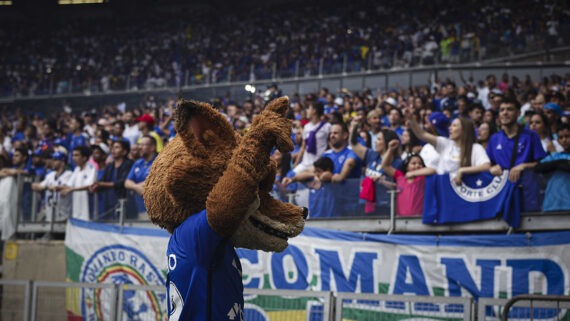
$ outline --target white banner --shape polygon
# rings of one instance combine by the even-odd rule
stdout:
[[[570,249],[570,231],[561,232],[507,235],[433,236],[398,235],[374,235],[306,228],[302,235],[291,240],[288,248],[280,254],[239,249],[243,272],[244,286],[250,288],[285,289],[386,294],[425,295],[432,296],[508,298],[526,293],[558,295],[569,295]],[[159,229],[125,228],[70,219],[66,236],[68,279],[77,282],[164,285],[166,278],[166,250],[169,234]],[[164,317],[156,305],[164,304],[164,296],[138,298],[133,295],[126,313],[132,315],[152,314],[145,318],[160,320]],[[70,309],[71,315],[96,316],[105,311],[100,298],[83,292],[80,306]]]

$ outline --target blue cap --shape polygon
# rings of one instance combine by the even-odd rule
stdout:
[[[55,160],[60,160],[66,162],[67,162],[67,155],[65,153],[59,152],[55,152],[50,156]]]
[[[543,108],[545,109],[543,110],[551,110],[559,116],[563,115],[562,114],[562,111],[559,105],[555,103],[549,102],[550,103],[546,103]]]
[[[436,129],[437,133],[439,136],[448,137],[449,135],[449,119],[443,113],[439,112],[432,112],[429,117],[429,121]]]
[[[60,138],[56,138],[53,142],[54,145],[65,145],[64,142],[65,141]]]

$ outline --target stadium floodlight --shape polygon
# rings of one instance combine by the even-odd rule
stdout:
[[[68,5],[87,4],[98,4],[106,2],[109,2],[105,0],[58,0],[58,4],[61,5]]]
[[[252,84],[247,84],[245,87],[245,89],[246,91],[252,93],[250,94],[254,94],[256,91],[256,90],[255,86],[251,85]]]

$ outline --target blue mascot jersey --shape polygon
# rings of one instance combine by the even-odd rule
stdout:
[[[169,320],[226,320],[243,321],[243,294],[242,271],[240,261],[230,240],[219,236],[212,230],[207,221],[206,211],[205,210],[186,219],[181,225],[176,228],[170,238],[167,251],[168,267],[169,268],[167,286]],[[208,301],[210,301],[210,311],[208,314]]]

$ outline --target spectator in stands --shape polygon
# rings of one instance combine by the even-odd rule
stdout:
[[[515,99],[506,99],[500,106],[499,120],[501,124],[501,130],[490,138],[486,151],[493,165],[490,170],[491,174],[498,176],[503,174],[503,170],[509,169],[509,180],[512,182],[519,182],[523,187],[523,196],[524,204],[522,210],[527,211],[540,210],[539,197],[539,192],[536,179],[529,170],[534,168],[539,161],[546,156],[539,137],[536,133],[519,125],[517,121],[520,115],[520,104]]]
[[[154,130],[155,119],[149,114],[143,114],[141,117],[137,118],[138,123],[141,134],[141,139],[139,139],[139,145],[141,142],[143,137],[147,135],[151,136],[155,139],[156,143],[156,152],[158,153],[162,151],[163,147],[163,140]]]
[[[313,163],[314,179],[310,185],[312,189],[310,192],[309,209],[309,219],[331,217],[336,214],[337,215],[343,213],[338,213],[339,208],[345,204],[339,204],[335,194],[334,185],[322,182],[330,182],[332,176],[334,171],[334,163],[329,157],[320,157]]]
[[[448,110],[452,112],[456,110],[457,110],[457,104],[456,93],[457,95],[456,87],[455,83],[451,82],[449,82],[445,87],[445,97],[441,100],[440,105],[440,107],[441,111]]]
[[[561,124],[560,119],[562,115],[562,111],[559,105],[551,102],[549,102],[544,105],[543,109],[546,116],[547,116],[550,127],[550,133],[557,133],[557,129],[560,125]],[[553,135],[555,139],[557,138],[555,134]]]
[[[400,138],[402,149],[401,158],[403,162],[410,154],[414,153],[418,153],[422,150],[422,145],[420,141],[410,129],[405,129],[403,133]]]
[[[73,151],[78,147],[83,146],[88,146],[88,139],[87,135],[83,131],[84,126],[84,121],[81,117],[76,115],[71,118],[68,125],[70,131],[67,136],[65,145],[69,148],[70,156],[73,156]],[[73,157],[71,159],[71,165],[74,166],[75,158]]]
[[[46,164],[45,159],[46,161],[47,155],[45,154],[49,154],[49,151],[44,151],[39,147],[38,147],[31,156],[32,158],[30,169],[30,174],[37,177],[38,179],[42,180],[45,178],[47,171]]]
[[[337,192],[333,193],[337,205],[335,211],[336,215],[344,216],[356,214],[358,209],[358,183],[361,173],[361,162],[357,155],[349,148],[348,143],[349,134],[348,129],[344,123],[331,124],[331,130],[329,138],[331,148],[321,155],[325,157],[332,159],[333,165],[332,175],[320,175],[320,181],[323,185],[330,184],[334,185],[329,188]],[[313,171],[313,179],[316,172]]]
[[[43,209],[43,215],[46,221],[62,222],[71,216],[72,210],[72,198],[70,195],[62,196],[59,188],[69,185],[68,183],[72,175],[72,172],[66,169],[67,161],[67,154],[59,152],[54,152],[51,156],[51,167],[52,171],[48,173],[43,181],[32,184],[32,189],[37,192],[44,192],[45,206]]]
[[[388,147],[385,152],[381,164],[385,174],[395,180],[398,189],[397,200],[397,215],[402,216],[409,216],[420,215],[423,213],[423,209],[425,182],[425,176],[418,176],[414,178],[407,178],[405,173],[419,170],[425,167],[423,160],[419,154],[413,153],[409,154],[407,158],[402,162],[401,170],[394,168],[391,163],[394,156],[397,151],[399,143],[396,139],[389,142]]]
[[[93,164],[98,172],[98,178],[100,178],[104,169],[106,165],[107,158],[109,153],[109,148],[106,143],[100,143],[91,145],[92,153],[89,162]]]
[[[534,131],[539,137],[541,141],[541,144],[544,150],[548,153],[555,152],[556,148],[552,140],[552,136],[550,132],[550,128],[548,119],[544,113],[535,113],[531,116],[529,126],[530,130]]]
[[[477,130],[477,142],[483,146],[486,150],[486,148],[489,142],[490,137],[497,132],[496,127],[496,126],[487,122],[482,122],[479,126]]]
[[[558,129],[558,143],[563,147],[563,152],[554,152],[549,155],[540,161],[535,170],[539,172],[548,173],[553,172],[550,178],[546,189],[545,198],[542,207],[543,211],[570,211],[570,124],[563,124]]]
[[[462,175],[478,173],[489,170],[490,166],[490,162],[483,147],[475,142],[474,134],[475,132],[473,122],[469,119],[462,117],[456,118],[451,124],[449,128],[449,138],[434,135],[422,129],[417,122],[410,111],[408,111],[410,127],[418,138],[432,145],[436,150],[440,156],[437,169],[438,174],[449,173],[455,184],[462,185]]]
[[[134,115],[132,111],[125,111],[122,117],[122,119],[125,125],[125,128],[123,132],[123,137],[129,140],[131,146],[136,145],[138,141],[141,136],[141,133],[138,124],[136,123]]]
[[[389,118],[390,125],[389,129],[395,131],[399,138],[401,136],[405,128],[402,125],[403,119],[403,115],[400,109],[396,107],[392,107],[394,108],[390,109],[388,118]]]
[[[330,178],[330,182],[335,183],[340,183],[347,179],[356,178],[360,178],[360,167],[359,169],[360,162],[358,157],[348,146],[348,136],[349,138],[348,128],[342,123],[331,124],[331,131],[329,137],[331,149],[325,151],[322,155],[323,157],[327,157],[334,161],[334,169],[332,177]]]
[[[90,220],[90,210],[88,189],[97,179],[97,171],[94,165],[88,161],[90,156],[90,149],[85,146],[76,146],[72,152],[74,160],[75,167],[72,175],[65,186],[61,186],[57,188],[61,193],[60,195],[64,197],[71,193],[72,193],[72,217],[87,221]]]
[[[147,177],[151,167],[157,155],[157,144],[155,138],[149,135],[146,135],[141,138],[140,148],[141,146],[141,158],[134,162],[125,182],[125,188],[136,192],[135,198],[138,214],[138,218],[144,220],[148,219],[142,195],[144,192],[144,183]]]
[[[372,143],[375,142],[377,137],[381,131],[382,127],[382,113],[380,108],[379,108],[369,111],[366,118],[367,119],[367,123],[369,127],[370,140],[373,151],[377,147]]]
[[[492,136],[487,149],[487,153],[493,164],[490,172],[494,175],[501,175],[504,169],[510,169],[509,179],[514,182],[518,181],[523,170],[530,169],[536,166],[537,162],[546,156],[539,137],[536,133],[524,128],[516,122],[520,113],[520,106],[517,100],[507,99],[501,104],[499,118],[501,125],[501,131]],[[515,150],[515,141],[519,143]]]
[[[293,170],[296,175],[304,172],[308,177],[312,177],[312,167],[315,160],[319,157],[327,150],[329,133],[330,133],[331,125],[322,119],[324,112],[324,107],[322,103],[316,102],[310,102],[307,112],[307,117],[309,118],[309,122],[303,127],[302,135],[303,139],[299,153],[302,156],[295,161]],[[303,178],[298,177],[300,181]]]
[[[469,108],[469,118],[474,122],[474,126],[479,127],[483,121],[483,117],[485,110],[481,103],[475,102]]]
[[[129,143],[130,145],[130,141],[128,138],[124,137],[125,127],[125,122],[121,120],[116,120],[113,124],[112,131],[112,135],[110,136],[110,140],[114,142],[115,141],[124,141]]]
[[[104,213],[108,213],[118,205],[118,199],[127,199],[127,192],[125,186],[126,179],[134,163],[133,161],[127,158],[130,151],[130,144],[126,141],[120,140],[113,142],[111,152],[113,161],[105,167],[99,180],[91,185],[90,192],[95,192],[104,193],[105,197],[101,205]],[[115,218],[114,213],[110,213],[109,217]]]
[[[486,122],[494,126],[496,130],[500,128],[500,126],[497,116],[498,113],[493,110],[486,110],[483,114],[483,122]]]
[[[358,142],[357,136],[360,119],[356,116],[351,123],[350,146],[359,159],[364,162],[365,168],[363,186],[368,186],[373,190],[369,193],[374,195],[375,205],[369,204],[365,211],[369,213],[385,214],[389,214],[390,198],[387,191],[395,186],[391,180],[386,178],[381,168],[382,158],[382,154],[386,151],[388,143],[393,140],[399,141],[398,135],[394,131],[387,129],[382,130],[377,136],[374,142],[376,150],[373,150],[362,145]],[[400,155],[393,155],[392,166],[398,168],[401,164]]]
[[[11,176],[16,176],[20,174],[27,175],[29,174],[30,163],[29,160],[29,150],[23,147],[19,147],[14,150],[12,157],[12,166],[7,168],[6,167],[0,170],[0,177]]]
[[[488,75],[485,82],[486,86],[480,89],[478,93],[478,98],[482,103],[486,110],[492,109],[491,108],[491,104],[489,100],[489,95],[494,88],[495,90],[496,84],[496,77],[493,75]]]

